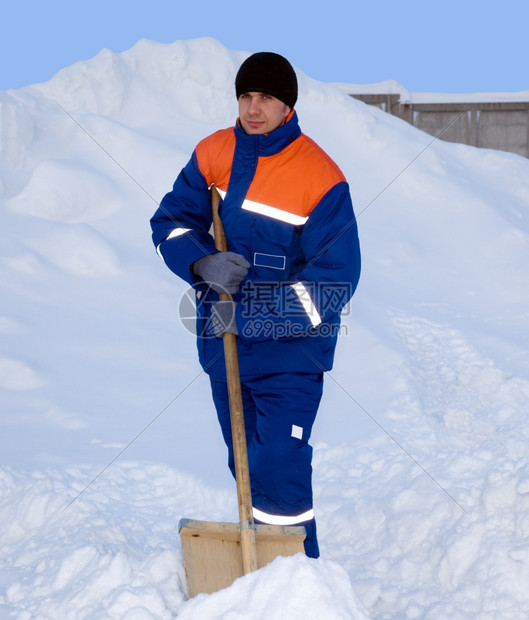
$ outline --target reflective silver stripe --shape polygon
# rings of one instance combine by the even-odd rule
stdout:
[[[291,224],[296,225],[301,225],[306,223],[309,218],[290,213],[281,209],[260,203],[248,200],[244,200],[242,207],[245,210],[249,211]]]
[[[187,229],[180,227],[173,229],[169,234],[164,241],[166,241],[170,239],[178,237],[186,233],[191,231],[193,229]],[[161,254],[160,247],[162,245],[161,243],[156,247],[156,251],[159,256],[163,259],[163,255]]]
[[[299,524],[314,518],[314,511],[311,509],[297,516],[285,516],[268,514],[259,510],[254,507],[252,510],[254,518],[267,524],[274,525],[289,526]]]
[[[186,233],[191,231],[193,229],[187,229],[180,227],[173,229],[169,234],[166,239],[167,240],[180,236]]]
[[[242,209],[256,213],[294,225],[301,225],[306,223],[309,218],[290,213],[281,209],[261,203],[249,200],[243,200]],[[226,195],[226,191],[216,188],[223,199]]]
[[[315,305],[314,305],[306,288],[302,282],[298,282],[291,285],[295,291],[301,303],[311,322],[314,327],[318,326],[322,321],[321,317],[318,312]]]

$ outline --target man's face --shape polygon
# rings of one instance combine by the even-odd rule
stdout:
[[[278,99],[268,94],[257,92],[248,92],[240,95],[238,102],[239,104],[239,117],[241,125],[247,134],[264,134],[269,133],[284,123],[286,118],[290,112],[290,108],[284,103]]]

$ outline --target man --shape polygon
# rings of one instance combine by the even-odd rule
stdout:
[[[309,557],[319,557],[312,497],[312,449],[308,442],[322,394],[323,372],[331,369],[342,309],[352,296],[360,275],[360,253],[356,224],[347,183],[339,168],[311,139],[301,133],[294,107],[298,93],[296,74],[288,61],[278,54],[263,52],[252,55],[242,63],[234,82],[240,112],[235,127],[220,130],[201,141],[151,220],[155,247],[169,268],[197,290],[198,356],[211,381],[213,399],[229,455],[230,470],[234,469],[227,389],[221,336],[225,330],[237,335],[254,516],[257,523],[306,526],[305,552]],[[210,188],[214,184],[223,198],[219,209],[230,251],[218,254],[209,231],[212,222]],[[234,301],[219,301],[219,291],[232,293]]]

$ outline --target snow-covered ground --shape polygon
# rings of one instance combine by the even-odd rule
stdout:
[[[529,89],[527,90],[512,92],[497,92],[485,93],[481,92],[471,93],[435,93],[413,92],[409,91],[406,87],[394,80],[385,80],[380,82],[369,84],[351,84],[341,82],[333,83],[335,86],[347,94],[396,94],[400,95],[400,100],[413,103],[482,103],[505,102],[525,102],[529,101]]]
[[[187,289],[158,259],[150,240],[148,220],[200,138],[235,121],[234,74],[246,53],[231,51],[209,38],[165,45],[143,40],[122,55],[103,51],[96,58],[65,69],[48,82],[0,94],[0,398],[0,618],[33,619],[285,619],[338,619],[521,620],[529,615],[529,160],[515,155],[442,142],[299,72],[300,98],[297,107],[302,128],[334,157],[350,181],[363,250],[363,273],[359,289],[344,318],[344,328],[313,435],[315,495],[322,559],[282,558],[220,592],[187,600],[177,527],[180,517],[237,521],[236,498],[205,377],[196,358],[194,337],[179,318],[179,305]]]

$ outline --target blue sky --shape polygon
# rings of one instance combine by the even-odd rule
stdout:
[[[435,2],[424,0],[321,0],[315,1],[262,0],[258,2],[235,0],[46,0],[5,0],[0,7],[0,91],[50,79],[57,71],[78,61],[92,58],[104,47],[118,53],[127,49],[143,37],[165,43],[204,36],[214,37],[231,49],[253,52],[267,50],[280,52],[307,74],[318,80],[357,83],[372,83],[392,78],[415,92],[509,92],[529,89],[529,72],[527,68],[527,25],[529,21],[529,2],[525,0],[446,0]]]

